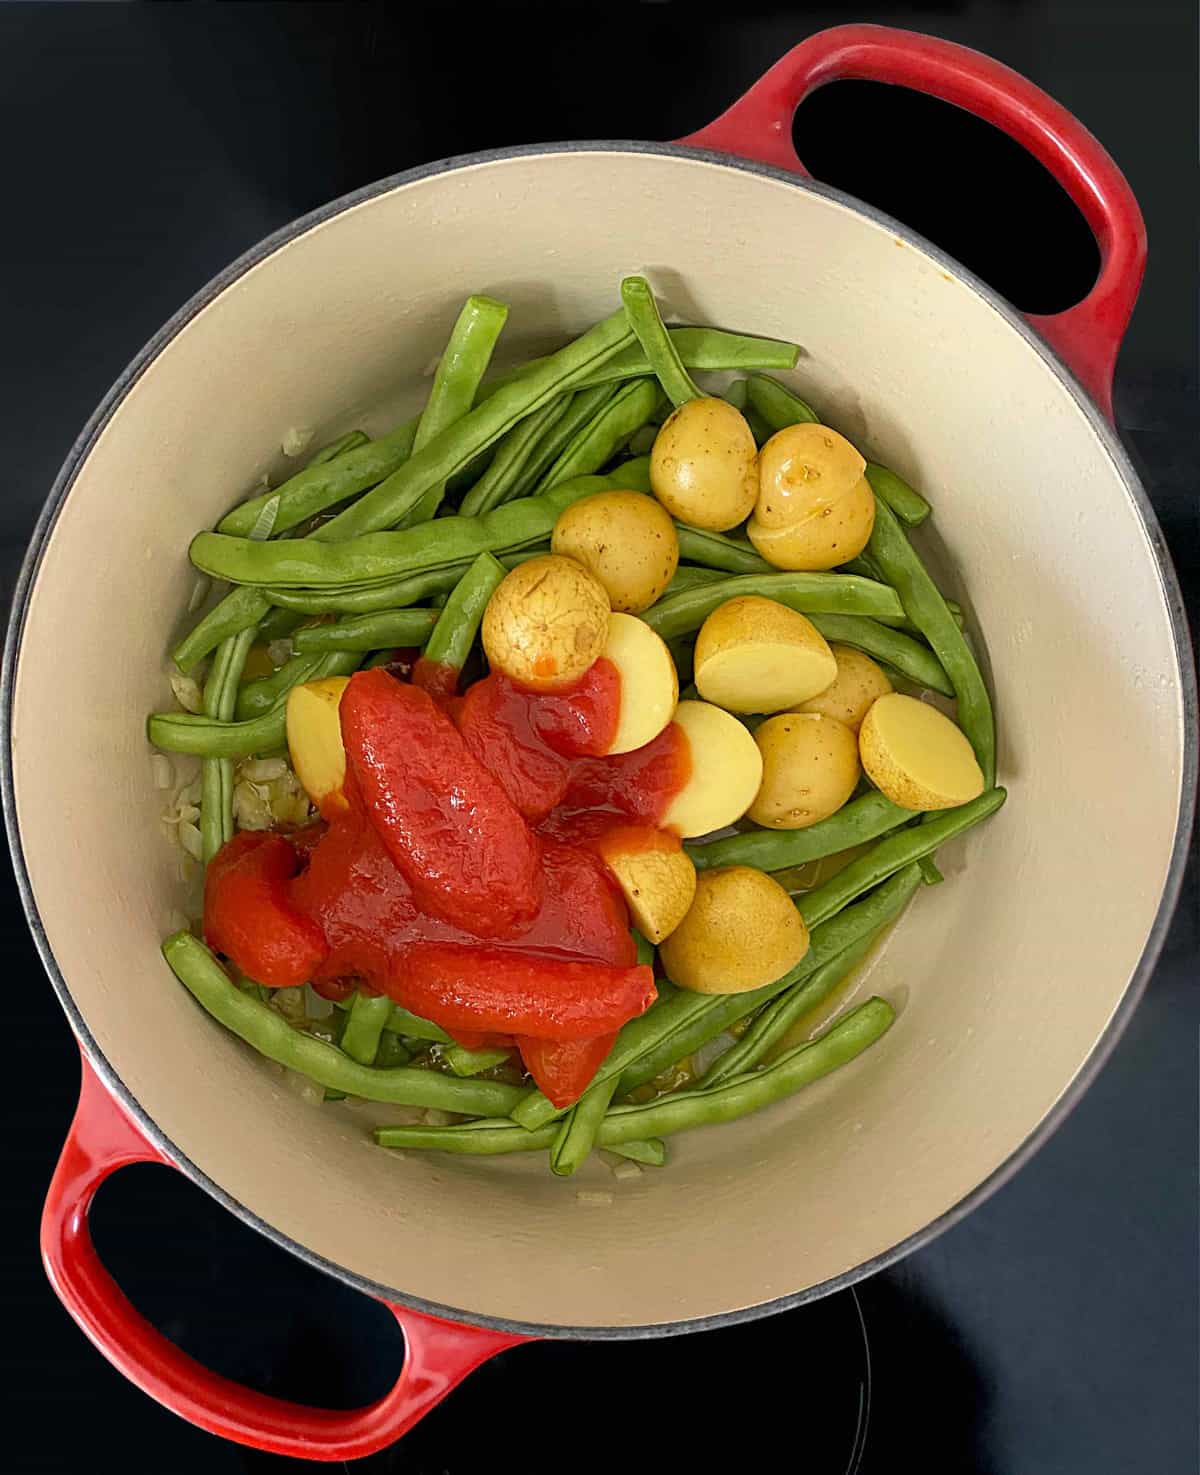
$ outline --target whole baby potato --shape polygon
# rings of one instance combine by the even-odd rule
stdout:
[[[703,699],[734,713],[768,713],[788,708],[824,690],[836,679],[837,663],[825,639],[804,615],[772,599],[752,595],[735,597],[721,605],[706,618],[698,634],[694,654],[694,674],[697,687]]]
[[[772,877],[751,867],[737,866],[699,872],[694,899],[684,918],[660,946],[660,956],[669,979],[679,987],[710,994],[742,993],[769,984],[794,968],[809,948],[807,927],[787,892]]]
[[[747,526],[747,535],[760,555],[777,568],[794,571],[825,571],[841,565],[858,556],[866,546],[873,528],[875,512],[874,495],[864,475],[838,499],[787,525],[767,526],[755,514]]]
[[[868,710],[879,697],[892,692],[892,684],[879,665],[863,652],[853,647],[831,642],[830,649],[836,660],[837,674],[832,684],[819,693],[796,706],[793,710],[802,713],[819,713],[836,719],[857,733]]]
[[[637,614],[653,605],[667,587],[678,565],[679,549],[674,523],[665,508],[654,498],[635,491],[612,490],[583,498],[564,509],[555,523],[551,540],[552,553],[575,559],[593,574],[607,591],[614,611]]]
[[[803,829],[833,815],[853,794],[860,776],[858,744],[854,731],[835,718],[818,713],[786,713],[769,719],[758,727],[754,736],[763,758],[763,776],[758,793],[747,816],[763,827],[778,829]]]
[[[610,608],[607,592],[599,581],[576,560],[551,554],[530,560],[509,572],[493,593],[484,614],[481,639],[491,667],[531,690],[553,690],[579,681],[603,651],[608,635]]]
[[[750,427],[739,411],[722,399],[705,397],[685,402],[666,420],[655,439],[650,458],[650,483],[653,494],[672,516],[694,527],[718,532],[737,526],[751,514],[759,493],[756,445]]]

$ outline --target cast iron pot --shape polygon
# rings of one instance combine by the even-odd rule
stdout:
[[[84,1054],[82,1097],[44,1211],[42,1251],[55,1290],[88,1336],[138,1386],[198,1426],[288,1455],[346,1460],[396,1439],[486,1357],[531,1337],[635,1338],[703,1329],[792,1307],[853,1283],[928,1241],[978,1204],[1042,1142],[1100,1068],[1151,973],[1180,883],[1196,778],[1194,682],[1179,594],[1149,503],[1109,423],[1112,365],[1144,271],[1144,229],[1134,197],[1111,159],[1079,123],[1023,78],[972,51],[905,32],[849,25],[799,44],[714,124],[678,144],[583,143],[512,149],[444,161],[379,183],[291,225],[242,258],[194,298],[140,354],[95,414],[69,457],[38,526],[16,595],[4,670],[6,816],[24,901],[42,956]],[[611,1204],[589,1203],[537,1161],[396,1157],[373,1147],[352,1108],[311,1109],[171,980],[157,950],[180,905],[176,865],[162,839],[142,718],[164,700],[164,650],[192,586],[186,544],[266,469],[287,427],[383,429],[418,405],[419,386],[465,294],[484,290],[510,303],[516,353],[538,352],[610,311],[621,274],[647,268],[676,318],[798,339],[806,349],[792,382],[839,429],[928,492],[937,513],[923,544],[985,637],[1009,804],[995,821],[945,853],[955,883],[922,892],[872,969],[868,986],[900,1005],[899,1024],[869,1056],[768,1113],[673,1140],[670,1168],[618,1185]],[[277,1243],[391,1306],[406,1334],[407,1361],[391,1393],[357,1412],[318,1410],[264,1397],[203,1370],[140,1318],[100,1264],[86,1229],[89,1201],[108,1173],[133,1161],[169,1162]],[[813,87],[844,76],[896,82],[954,102],[1006,130],[1046,164],[1080,207],[1100,242],[1101,274],[1084,302],[1058,316],[1026,320],[953,261],[894,221],[809,179],[789,143],[793,109]]]

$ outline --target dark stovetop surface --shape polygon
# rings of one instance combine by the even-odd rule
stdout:
[[[696,7],[668,3],[492,7],[481,28],[416,6],[0,6],[0,114],[6,202],[0,330],[8,372],[1,432],[0,577],[7,597],[35,515],[76,432],[129,357],[196,288],[244,248],[296,215],[369,180],[453,152],[540,139],[679,136],[711,118],[797,38],[842,19],[873,19],[934,31],[991,52],[1041,83],[1090,125],[1126,169],[1148,217],[1152,264],[1118,372],[1117,418],[1174,547],[1193,612],[1199,595],[1195,327],[1194,7],[1185,3],[1043,0],[822,8],[748,1],[699,22]],[[927,1469],[1006,1475],[1183,1475],[1196,1469],[1196,1064],[1198,913],[1195,865],[1166,949],[1142,1006],[1095,1086],[1045,1149],[983,1207],[924,1251],[859,1288],[873,1374],[863,1470],[888,1471],[911,1458]],[[476,1469],[675,1468],[710,1459],[760,1464],[781,1446],[821,1474],[845,1470],[861,1415],[862,1338],[854,1301],[847,1295],[751,1326],[663,1343],[521,1348],[482,1370],[411,1438],[360,1469],[462,1473]],[[4,1234],[5,1386],[12,1396],[0,1461],[10,1471],[232,1472],[305,1467],[228,1447],[163,1412],[112,1371],[58,1308],[36,1261],[36,1216],[77,1090],[74,1044],[36,959],[13,888],[0,890],[0,935],[10,981]],[[173,1337],[223,1371],[292,1397],[348,1406],[383,1391],[400,1357],[386,1314],[267,1245],[173,1173],[141,1167],[102,1190],[93,1218],[101,1251],[137,1304]],[[1028,310],[1054,310],[1082,294],[1096,258],[1069,206],[985,127],[870,84],[841,84],[806,105],[796,126],[800,152],[815,173],[890,210],[941,243]]]

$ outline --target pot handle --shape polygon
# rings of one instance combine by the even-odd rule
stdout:
[[[400,1324],[406,1344],[405,1361],[395,1386],[377,1402],[350,1412],[317,1408],[263,1395],[210,1371],[178,1349],[137,1312],[101,1263],[89,1234],[87,1214],[96,1189],[114,1170],[134,1162],[173,1163],[147,1140],[112,1098],[84,1056],[79,1103],[47,1195],[41,1226],[41,1250],[48,1277],[65,1308],[101,1353],[134,1384],[176,1414],[216,1435],[265,1451],[311,1460],[342,1461],[369,1455],[405,1434],[470,1372],[496,1353],[530,1339],[445,1321],[385,1302]]]
[[[677,142],[727,153],[807,175],[791,143],[792,118],[800,102],[817,87],[841,79],[875,80],[904,86],[954,104],[998,127],[1034,155],[1072,198],[1092,230],[1100,250],[1101,270],[1089,294],[1071,309],[1052,315],[1026,314],[1027,321],[1048,341],[1112,420],[1112,381],[1117,354],[1145,272],[1146,236],[1141,210],[1125,177],[1098,141],[1073,115],[1022,75],[979,52],[938,38],[884,26],[852,24],[817,33],[794,47],[713,123]]]

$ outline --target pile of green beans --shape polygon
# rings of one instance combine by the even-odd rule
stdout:
[[[876,997],[846,1011],[806,1043],[784,1048],[860,967],[923,885],[940,883],[936,849],[996,813],[1006,796],[995,783],[995,731],[988,690],[962,631],[963,611],[939,591],[905,533],[930,517],[930,503],[891,469],[866,463],[877,515],[862,555],[830,573],[782,572],[762,559],[742,531],[715,533],[676,523],[680,562],[663,596],[640,617],[669,644],[681,683],[691,679],[696,631],[727,600],[752,594],[804,613],[825,639],[864,650],[898,683],[951,698],[985,775],[985,792],[957,809],[916,815],[868,786],[830,817],[799,831],[751,827],[684,845],[697,871],[744,864],[780,876],[809,932],[808,952],[787,974],[747,993],[699,995],[659,977],[654,1005],[623,1028],[583,1096],[564,1110],[519,1078],[512,1049],[461,1047],[437,1024],[365,991],[341,1001],[330,1041],[290,1021],[257,984],[236,985],[217,957],[190,932],[175,933],[162,947],[171,969],[207,1013],[261,1054],[323,1086],[328,1102],[348,1097],[454,1113],[455,1125],[379,1126],[379,1145],[485,1155],[544,1150],[554,1175],[573,1176],[597,1147],[652,1168],[666,1161],[664,1138],[693,1126],[735,1119],[768,1106],[860,1055],[892,1026],[893,1007]],[[469,297],[455,320],[420,415],[374,439],[356,427],[333,441],[281,485],[247,498],[191,543],[196,568],[233,586],[172,649],[182,671],[209,657],[201,713],[161,712],[148,719],[149,740],[162,750],[201,756],[201,840],[205,862],[233,835],[233,760],[285,749],[287,694],[299,684],[388,662],[397,648],[421,649],[425,658],[460,674],[476,652],[485,606],[509,569],[546,552],[558,515],[578,500],[603,490],[651,491],[649,446],[670,410],[706,393],[692,375],[718,369],[745,373],[722,392],[745,416],[758,444],[792,425],[821,422],[816,410],[770,374],[796,366],[797,345],[703,328],[666,327],[644,276],[621,282],[622,308],[555,352],[487,377],[509,310],[490,296]],[[841,869],[806,892],[794,868],[841,856]],[[254,644],[269,645],[277,669],[247,681],[242,673]],[[635,933],[640,963],[655,963],[657,951]]]

